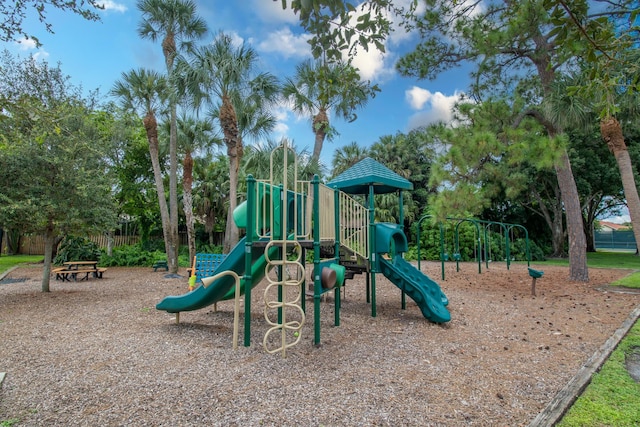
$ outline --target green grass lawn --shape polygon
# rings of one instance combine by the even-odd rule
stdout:
[[[588,267],[595,268],[613,268],[636,269],[640,270],[640,257],[630,252],[612,252],[598,251],[600,252],[590,253],[587,254],[587,261]],[[568,258],[559,259],[555,258],[536,263],[552,265],[569,265],[569,261]]]
[[[603,252],[587,253],[587,263],[589,268],[617,268],[638,270],[638,271],[611,284],[615,286],[623,286],[631,288],[640,288],[640,257],[630,252]],[[561,259],[551,259],[541,262],[536,263],[542,265],[555,265],[568,266],[569,262],[567,258]]]
[[[634,381],[625,368],[625,358],[640,350],[640,323],[636,323],[609,358],[600,371],[594,375],[590,384],[563,418],[557,425],[561,427],[596,427],[627,427],[640,426],[640,384]],[[640,288],[640,258],[632,253],[610,252],[587,253],[587,260],[589,268],[618,268],[639,270],[611,284],[617,286],[623,286],[631,288]],[[568,265],[568,259],[553,259],[539,263],[551,265]]]
[[[618,427],[630,427],[640,425],[640,383],[636,382],[629,374],[625,366],[626,359],[636,352],[640,355],[640,323],[636,323],[609,358],[600,371],[594,374],[590,384],[570,409],[558,425],[560,427],[601,427],[605,426]]]
[[[11,255],[9,256],[0,256],[0,274],[13,267],[20,264],[27,263],[37,263],[43,261],[43,255]]]

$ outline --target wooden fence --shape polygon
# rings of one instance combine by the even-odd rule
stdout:
[[[19,254],[28,255],[44,255],[44,238],[41,236],[35,236],[23,235],[20,239],[20,245]],[[123,236],[117,235],[113,237],[113,247],[136,244],[140,242],[140,236]],[[107,248],[108,244],[108,239],[106,235],[98,235],[96,236],[90,236],[89,239],[97,244],[99,248]],[[214,235],[215,245],[222,245],[224,234],[223,232],[216,232]],[[0,243],[0,255],[6,255],[6,233]],[[188,238],[186,233],[180,232],[179,235],[180,241],[180,245],[188,245]]]
[[[20,240],[20,248],[19,253],[25,255],[44,255],[44,240],[43,236],[22,236]],[[113,247],[136,244],[140,241],[140,236],[113,236]],[[100,235],[98,236],[89,236],[90,240],[96,243],[101,248],[106,248],[108,244],[108,236]],[[5,248],[2,246],[2,253],[5,254]]]

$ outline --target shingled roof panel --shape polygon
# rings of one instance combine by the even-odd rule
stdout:
[[[413,186],[411,182],[407,180],[375,160],[368,157],[362,160],[327,183],[329,187],[338,189],[349,194],[368,194],[369,190],[369,186],[373,186],[375,194],[379,194],[390,193],[399,190],[412,190]]]

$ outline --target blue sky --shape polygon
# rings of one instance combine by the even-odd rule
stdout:
[[[32,16],[25,21],[25,29],[38,37],[43,46],[39,48],[29,41],[5,43],[6,49],[21,55],[34,55],[45,60],[51,65],[60,64],[64,73],[71,76],[72,82],[88,90],[100,89],[100,93],[106,98],[113,84],[123,72],[142,67],[165,71],[160,44],[140,39],[136,31],[141,16],[137,9],[135,0],[104,0],[105,11],[100,11],[101,22],[89,22],[74,14],[53,9],[48,11],[47,21],[53,25],[54,34],[47,33],[42,25]],[[355,141],[362,146],[369,146],[382,136],[408,131],[418,126],[449,118],[451,106],[459,93],[465,91],[468,81],[468,71],[455,70],[442,74],[437,81],[421,81],[399,76],[394,69],[394,64],[401,55],[414,47],[417,39],[403,30],[392,34],[386,44],[387,52],[383,55],[372,49],[369,53],[359,52],[353,64],[359,68],[363,78],[379,85],[382,91],[357,113],[359,118],[351,124],[339,119],[331,120],[339,133],[332,142],[325,142],[321,160],[329,167],[335,149]],[[207,23],[211,33],[199,43],[209,43],[217,32],[223,31],[250,45],[259,52],[262,71],[269,71],[282,79],[292,75],[297,64],[310,57],[310,48],[306,41],[310,37],[299,27],[297,17],[289,10],[283,11],[279,0],[208,1],[197,0],[197,12]],[[295,116],[285,105],[277,111],[278,125],[271,138],[278,142],[283,135],[293,140],[298,148],[313,149],[313,137],[309,119]]]
[[[105,10],[100,11],[101,22],[89,22],[74,14],[51,9],[47,14],[47,22],[52,23],[55,34],[48,34],[33,15],[25,21],[25,30],[37,36],[43,45],[40,49],[28,41],[4,43],[3,47],[22,56],[33,55],[53,65],[60,63],[64,73],[70,76],[73,83],[87,90],[99,89],[105,100],[113,84],[124,72],[141,67],[164,71],[164,61],[159,43],[140,39],[136,31],[141,16],[137,9],[135,0],[103,0]],[[351,124],[337,118],[331,121],[340,134],[331,142],[325,142],[321,158],[322,162],[329,167],[335,150],[354,141],[363,146],[369,146],[385,135],[391,135],[441,120],[449,121],[450,109],[460,93],[465,91],[469,82],[468,70],[458,69],[442,73],[436,81],[421,81],[400,76],[394,69],[394,64],[402,54],[411,50],[417,42],[416,36],[398,30],[387,40],[385,55],[374,50],[358,53],[354,62],[364,79],[378,84],[382,91],[361,110],[357,112],[359,118]],[[242,0],[237,2],[225,0],[196,0],[198,14],[207,22],[210,34],[199,43],[209,43],[220,30],[254,47],[260,55],[261,71],[268,71],[282,79],[292,75],[297,64],[311,56],[307,36],[299,26],[297,17],[289,10],[283,11],[280,0]],[[278,126],[270,138],[278,142],[282,136],[290,138],[300,150],[305,147],[310,153],[314,144],[309,118],[296,117],[285,105],[277,110]],[[630,221],[625,211],[622,216],[608,219],[616,222]]]

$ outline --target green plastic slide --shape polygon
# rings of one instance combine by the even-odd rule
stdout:
[[[402,258],[401,254],[407,251],[408,246],[406,236],[399,224],[387,223],[375,223],[375,251],[377,255],[378,263],[381,272],[393,283],[415,301],[422,312],[424,317],[433,322],[442,323],[450,321],[451,315],[446,308],[448,300],[437,283]],[[388,254],[392,256],[392,260],[386,260],[382,254]]]
[[[176,296],[167,296],[156,305],[156,309],[174,313],[185,311],[191,311],[206,307],[220,301],[234,298],[235,292],[235,280],[230,276],[223,276],[206,287],[201,285],[192,291],[182,295]],[[246,238],[243,238],[232,250],[221,264],[216,271],[221,272],[229,270],[233,271],[242,277],[245,271],[245,244]],[[257,285],[264,277],[265,272],[266,260],[264,255],[263,248],[257,248],[252,250],[252,265],[251,288]],[[244,294],[246,283],[241,278],[240,287],[241,294]]]
[[[380,261],[381,271],[387,278],[416,302],[424,317],[433,322],[438,323],[443,323],[451,320],[451,316],[446,307],[448,304],[448,300],[437,283],[421,272],[405,260],[399,256],[395,256],[392,260],[387,260],[380,256]]]

